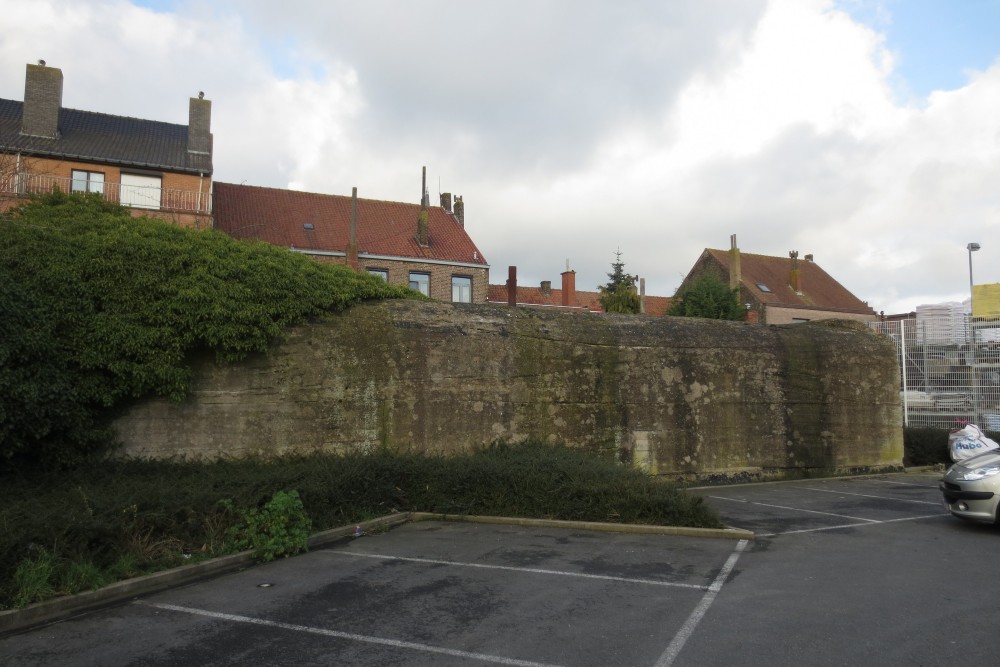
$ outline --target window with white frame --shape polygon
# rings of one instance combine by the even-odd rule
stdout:
[[[414,272],[410,272],[409,277],[409,287],[414,290],[418,291],[426,296],[430,296],[430,275],[426,273]]]
[[[472,303],[472,281],[471,277],[465,276],[452,276],[452,301],[460,303]]]
[[[161,205],[161,177],[127,173],[121,173],[121,179],[120,196],[119,201],[122,205],[135,208],[144,208],[159,209]]]
[[[388,270],[384,269],[376,268],[368,268],[366,273],[380,277],[388,283]]]
[[[104,174],[101,172],[93,172],[81,170],[72,170],[71,175],[71,192],[95,193],[104,194]]]

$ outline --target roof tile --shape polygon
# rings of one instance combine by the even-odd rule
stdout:
[[[214,182],[213,203],[215,228],[237,238],[257,239],[282,247],[325,252],[344,252],[349,242],[352,197]],[[441,207],[428,207],[428,246],[418,245],[416,236],[420,205],[358,198],[356,241],[360,255],[380,255],[488,266],[484,257],[457,219]]]
[[[872,309],[833,278],[817,264],[810,260],[800,259],[798,263],[800,292],[796,293],[790,285],[791,259],[740,252],[740,269],[743,286],[763,304],[784,307],[793,307],[850,312],[873,313]],[[705,249],[706,253],[728,273],[729,261],[729,250]],[[765,285],[770,291],[766,293],[759,285]]]

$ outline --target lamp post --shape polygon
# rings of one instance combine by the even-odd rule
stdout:
[[[970,312],[972,308],[973,290],[972,254],[974,251],[978,251],[981,247],[979,243],[972,242],[967,244],[967,248],[969,256],[969,265],[970,287]]]

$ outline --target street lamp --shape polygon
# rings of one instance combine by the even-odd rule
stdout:
[[[970,309],[971,311],[972,300],[973,284],[972,261],[972,252],[980,250],[981,247],[979,243],[972,242],[967,245],[967,249],[969,254],[969,265],[970,287]]]

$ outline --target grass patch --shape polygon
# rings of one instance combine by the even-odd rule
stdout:
[[[58,595],[96,588],[111,582],[187,562],[185,556],[206,558],[251,547],[262,561],[304,550],[307,534],[401,511],[414,511],[719,528],[720,518],[698,498],[674,485],[577,449],[526,443],[518,446],[496,445],[469,455],[451,457],[389,453],[337,455],[319,454],[263,459],[205,462],[119,460],[90,465],[67,472],[13,475],[0,479],[0,608],[17,607]]]

